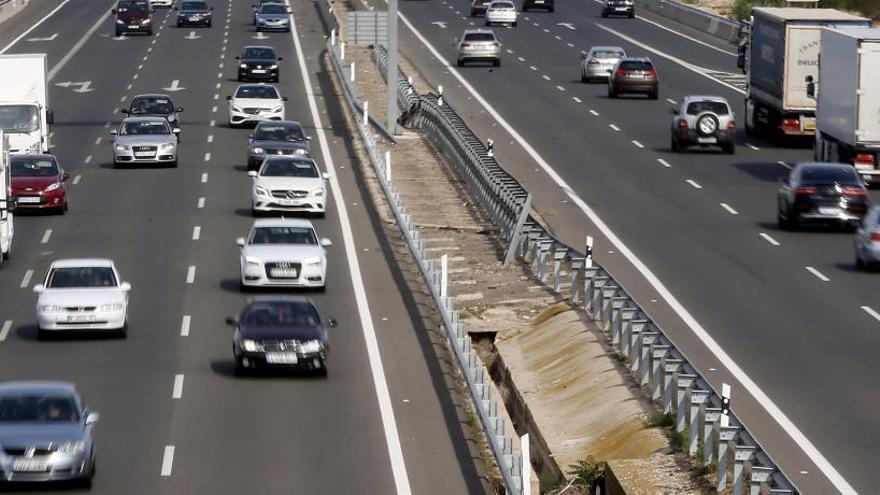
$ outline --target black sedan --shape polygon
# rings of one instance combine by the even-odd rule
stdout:
[[[866,187],[852,165],[831,163],[800,163],[794,167],[787,178],[782,180],[778,192],[778,225],[784,229],[793,229],[805,223],[837,224],[856,229],[870,204]]]
[[[226,318],[227,324],[235,328],[233,336],[233,352],[235,363],[235,370],[238,375],[246,370],[268,367],[297,368],[316,371],[323,374],[327,373],[326,362],[329,349],[329,339],[325,328],[325,322],[312,302],[306,297],[263,296],[249,298],[240,315]],[[334,318],[327,318],[326,325],[332,327],[336,325]]]
[[[258,124],[249,139],[247,165],[249,170],[257,170],[265,157],[275,155],[288,155],[309,156],[310,152],[309,138],[304,133],[302,126],[299,122],[285,121],[263,121]]]
[[[179,7],[174,8],[177,12],[177,18],[176,23],[177,27],[188,26],[200,26],[211,27],[212,23],[213,7],[209,6],[206,1],[198,0],[184,0]]]
[[[163,94],[141,94],[135,96],[132,100],[128,108],[124,108],[120,109],[121,113],[131,116],[143,117],[150,116],[157,116],[164,117],[174,127],[180,127],[179,114],[183,112],[183,108],[175,106],[170,96]]]
[[[279,72],[278,62],[283,59],[278,57],[274,48],[267,46],[247,46],[242,49],[241,54],[235,58],[239,61],[238,76],[238,81],[253,80],[269,80],[275,82],[279,82]]]

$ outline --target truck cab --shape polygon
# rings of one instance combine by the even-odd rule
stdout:
[[[12,250],[13,226],[13,206],[8,197],[11,186],[11,176],[9,154],[8,135],[0,129],[0,266],[2,266],[4,260],[9,259]]]
[[[53,123],[53,114],[48,108],[48,86],[45,54],[10,54],[0,56],[0,74],[15,74],[15,77],[0,78],[0,130],[4,131],[8,145],[4,150],[10,154],[41,153],[49,153],[49,125]]]

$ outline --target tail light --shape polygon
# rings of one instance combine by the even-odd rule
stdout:
[[[626,75],[626,71],[622,69],[619,69],[614,73],[618,76],[624,76]]]
[[[678,123],[678,127],[682,129],[686,129],[689,127],[686,119],[680,119]]]
[[[874,168],[875,164],[875,158],[873,154],[869,153],[858,153],[855,158],[854,163],[855,167],[865,167]]]
[[[493,48],[497,48],[499,47],[499,43],[495,42],[493,42],[489,45]]]
[[[783,119],[782,122],[782,127],[787,128],[798,128],[799,130],[800,124],[798,119],[797,119]]]
[[[469,48],[471,47],[471,43],[462,43],[462,48]]]
[[[870,234],[870,239],[875,242],[880,242],[880,231],[875,231]]]
[[[656,77],[657,74],[655,70],[651,69],[651,70],[646,71],[646,75],[650,77]]]
[[[727,126],[727,129],[731,131],[735,130],[735,123],[734,121],[730,121]]]
[[[587,63],[590,65],[595,65],[600,64],[600,61],[594,58],[590,58]]]
[[[812,195],[817,193],[818,189],[815,187],[796,187],[794,190],[795,195],[802,196]]]
[[[843,187],[843,193],[852,196],[863,197],[867,197],[867,190],[857,187]]]

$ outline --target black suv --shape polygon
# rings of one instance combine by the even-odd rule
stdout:
[[[555,11],[554,0],[524,0],[521,8],[522,12],[539,9],[544,9],[551,13]]]
[[[192,26],[200,26],[211,27],[212,21],[213,7],[209,6],[206,1],[198,0],[194,0],[190,1],[184,0],[180,5],[174,9],[177,13],[177,18],[176,23],[177,27],[181,27],[185,25]]]
[[[253,80],[269,80],[275,82],[279,82],[279,70],[278,63],[282,58],[278,57],[274,48],[266,46],[247,46],[243,48],[240,56],[234,57],[239,61],[238,76],[238,81]]]
[[[631,18],[635,17],[635,9],[634,0],[605,0],[605,4],[603,8],[601,16],[603,17],[616,16],[626,16]]]

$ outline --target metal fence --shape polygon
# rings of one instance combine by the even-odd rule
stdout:
[[[378,45],[387,43],[388,29],[386,12],[382,11],[349,11],[347,15],[347,28],[346,37],[349,42],[358,46]]]

